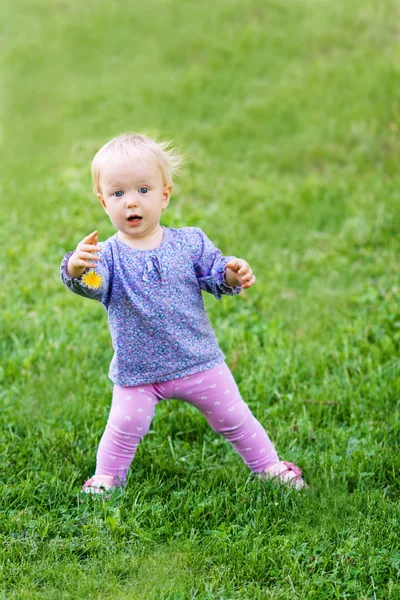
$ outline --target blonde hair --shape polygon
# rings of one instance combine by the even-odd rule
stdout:
[[[144,156],[151,156],[155,158],[160,169],[165,185],[172,185],[173,181],[173,176],[178,172],[180,167],[183,163],[183,157],[175,148],[171,148],[171,142],[157,142],[153,140],[145,135],[132,133],[124,133],[114,138],[107,143],[98,151],[93,160],[91,168],[92,178],[94,186],[93,190],[96,194],[100,193],[100,189],[99,182],[101,169],[111,156],[117,157],[121,161],[128,161],[133,163],[142,162]]]

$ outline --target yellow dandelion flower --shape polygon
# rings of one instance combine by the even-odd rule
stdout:
[[[95,271],[93,269],[83,274],[82,279],[82,281],[88,288],[95,289],[99,288],[103,282],[103,277]]]

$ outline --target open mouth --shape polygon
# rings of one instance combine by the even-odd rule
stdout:
[[[130,222],[137,222],[141,220],[142,220],[142,216],[132,215],[127,218],[127,220]]]

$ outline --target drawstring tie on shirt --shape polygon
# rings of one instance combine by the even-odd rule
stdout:
[[[164,283],[164,270],[162,264],[158,255],[152,255],[146,258],[142,279],[144,281],[149,281],[149,274],[155,269],[157,273],[158,273],[160,277],[161,283]]]

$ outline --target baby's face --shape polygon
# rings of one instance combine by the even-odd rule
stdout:
[[[140,238],[142,240],[153,235],[159,227],[162,212],[168,205],[172,187],[164,184],[163,177],[155,159],[151,157],[145,157],[142,163],[132,164],[121,164],[111,161],[102,169],[100,177],[100,188],[99,199],[113,224],[127,242]]]

